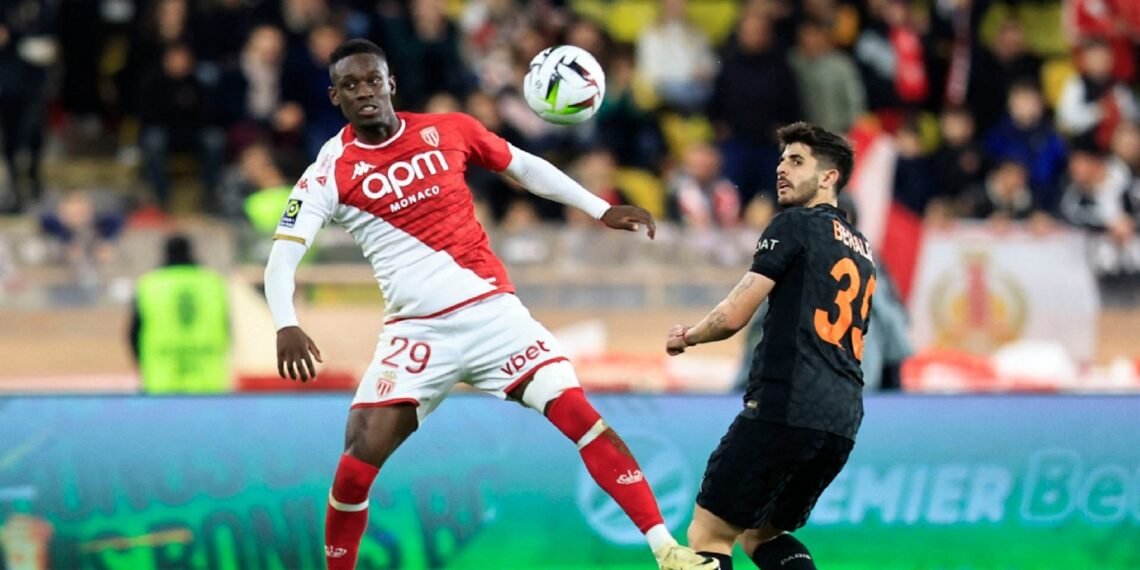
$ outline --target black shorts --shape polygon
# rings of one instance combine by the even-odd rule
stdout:
[[[710,457],[697,499],[698,505],[731,524],[744,528],[759,528],[768,522],[780,530],[793,531],[805,524],[820,495],[842,469],[847,461],[853,446],[851,440],[827,432],[772,423],[755,419],[754,410],[745,409],[735,420]]]

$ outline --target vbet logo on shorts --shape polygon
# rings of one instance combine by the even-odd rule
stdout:
[[[500,369],[505,374],[512,376],[516,375],[524,370],[531,363],[536,363],[543,354],[551,352],[541,339],[537,341],[518,354],[512,355]]]
[[[390,205],[392,213],[410,204],[439,194],[440,190],[438,185],[434,185],[424,190],[405,196],[404,191],[411,184],[422,181],[429,175],[448,171],[450,167],[443,152],[435,150],[415,154],[410,160],[396,161],[388,165],[387,170],[380,172],[372,172],[362,180],[362,192],[369,198],[378,199],[393,193],[397,200]]]

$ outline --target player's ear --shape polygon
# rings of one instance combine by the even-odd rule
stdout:
[[[389,74],[388,79],[389,95],[395,95],[397,90],[397,86],[396,81],[394,76],[390,75]]]
[[[839,178],[839,171],[836,169],[828,169],[823,171],[820,181],[821,182],[820,186],[837,190],[837,186]]]
[[[340,106],[339,101],[339,97],[337,91],[334,87],[330,86],[328,89],[328,94],[330,101],[333,105],[338,107]]]

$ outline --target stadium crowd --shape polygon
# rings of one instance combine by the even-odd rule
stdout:
[[[1071,223],[1129,241],[1140,229],[1140,113],[1137,102],[1140,6],[1127,0],[764,0],[560,1],[472,0],[9,0],[0,7],[0,99],[6,178],[0,179],[0,211],[41,218],[43,231],[66,243],[84,232],[108,241],[139,212],[166,214],[207,213],[270,231],[291,181],[345,121],[326,98],[328,54],[346,37],[369,37],[385,49],[398,84],[398,107],[424,112],[467,111],[515,145],[555,160],[592,191],[615,203],[637,203],[691,228],[763,225],[770,214],[777,126],[802,118],[842,132],[869,128],[892,134],[897,153],[893,200],[932,223],[949,218],[1025,220],[1038,225]],[[607,73],[606,101],[596,119],[570,129],[546,124],[529,111],[519,87],[532,55],[557,42],[578,45],[597,55]],[[52,140],[81,140],[137,172],[137,183],[106,200],[88,188],[52,188],[44,183],[43,157]],[[489,222],[510,228],[542,221],[582,222],[558,204],[542,201],[485,172],[470,172],[470,181]],[[60,144],[62,158],[85,152],[81,144]]]

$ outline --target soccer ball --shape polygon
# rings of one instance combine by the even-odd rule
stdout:
[[[602,67],[590,53],[579,47],[564,45],[546,48],[533,58],[524,80],[524,96],[531,109],[541,118],[552,123],[564,125],[581,123],[595,115],[603,102],[605,91],[605,76]]]

